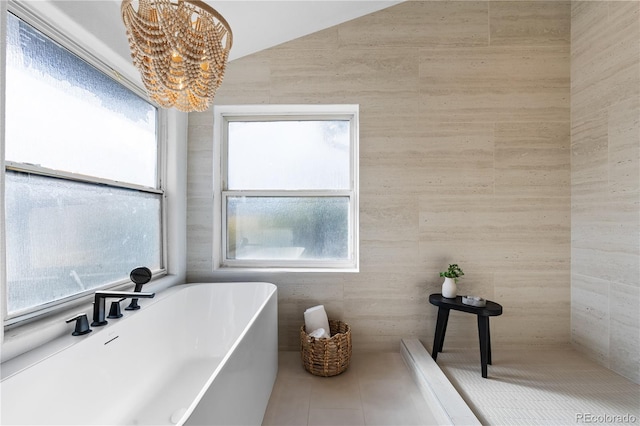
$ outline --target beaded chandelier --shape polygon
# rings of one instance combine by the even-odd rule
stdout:
[[[228,23],[219,13],[202,1],[184,0],[137,0],[138,10],[134,9],[133,0],[123,0],[121,6],[122,17],[124,22],[134,64],[140,72],[142,80],[151,99],[164,108],[174,107],[185,112],[206,110],[213,100],[216,91],[222,82],[232,43],[232,33]]]

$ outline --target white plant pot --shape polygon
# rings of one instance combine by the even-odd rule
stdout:
[[[457,286],[455,280],[456,279],[445,277],[442,286],[442,293],[443,297],[448,298],[455,298],[457,295]]]

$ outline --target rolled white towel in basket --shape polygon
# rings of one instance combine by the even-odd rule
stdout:
[[[327,315],[323,305],[318,305],[307,309],[304,313],[305,325],[305,329],[308,334],[314,333],[316,331],[320,329],[324,329],[325,333],[321,337],[330,338],[330,329]]]
[[[324,328],[321,328],[317,329],[307,334],[311,337],[318,338],[328,338],[330,337]]]

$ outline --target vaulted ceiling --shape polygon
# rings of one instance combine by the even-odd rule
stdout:
[[[260,0],[205,0],[208,4],[218,11],[230,24],[233,34],[233,45],[230,55],[230,61],[256,52],[359,17],[401,2],[403,0],[288,0],[282,1]],[[135,76],[135,71],[130,63],[129,49],[120,13],[120,0],[27,0],[22,2],[46,17],[54,25],[72,31],[81,40],[104,54],[104,59],[129,76]]]

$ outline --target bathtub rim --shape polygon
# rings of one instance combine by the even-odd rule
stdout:
[[[92,328],[92,332],[83,336],[72,336],[70,332],[5,361],[0,364],[0,384],[23,371],[33,367],[62,352],[90,338],[96,338],[110,328],[111,322],[105,326]],[[223,282],[206,282],[180,283],[159,291],[153,299],[140,299],[139,303],[142,309],[135,311],[126,311],[125,316],[118,320],[113,320],[113,325],[144,312],[144,308],[154,305],[176,293],[185,290],[190,287],[205,285],[215,285],[266,284],[270,289],[266,298],[250,321],[252,325],[256,315],[264,306],[269,299],[275,295],[277,301],[277,285],[264,281],[241,281],[235,282],[225,281]],[[246,328],[241,334],[246,334]],[[235,348],[235,341],[231,348]]]

